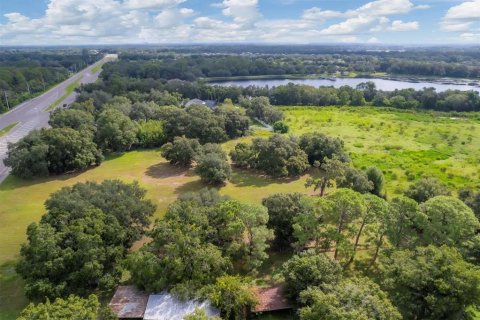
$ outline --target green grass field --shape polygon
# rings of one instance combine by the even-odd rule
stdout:
[[[101,166],[76,175],[66,175],[30,181],[26,181],[10,176],[0,186],[0,255],[0,311],[0,319],[14,319],[17,314],[26,304],[26,300],[23,294],[21,281],[15,274],[13,264],[18,254],[20,246],[26,239],[25,232],[28,225],[33,222],[39,220],[44,211],[43,204],[50,194],[61,188],[78,182],[90,180],[101,181],[105,179],[114,179],[118,178],[128,182],[136,180],[148,191],[148,198],[152,199],[157,206],[155,218],[161,218],[168,206],[181,193],[198,190],[204,186],[196,175],[190,170],[174,167],[162,159],[158,151],[154,150],[134,151],[118,156],[110,157]],[[232,181],[221,189],[221,193],[243,201],[260,203],[261,199],[273,193],[280,192],[305,192],[304,184],[306,176],[291,180],[277,180],[242,171],[234,171]]]
[[[452,119],[447,115],[437,115],[366,108],[283,108],[292,134],[317,131],[342,138],[357,167],[377,166],[386,172],[389,195],[405,189],[410,182],[424,174],[434,174],[454,188],[465,186],[478,186],[480,150],[480,122],[472,117],[468,119]],[[162,217],[167,207],[181,193],[198,190],[204,186],[193,171],[171,166],[162,159],[158,150],[144,150],[108,157],[101,166],[81,173],[27,181],[10,176],[0,186],[0,295],[0,319],[14,319],[27,302],[23,292],[23,284],[14,271],[14,264],[21,244],[26,240],[25,233],[28,224],[39,220],[44,211],[43,204],[49,195],[62,187],[89,180],[99,181],[118,178],[128,182],[136,180],[149,191],[147,196],[158,205],[155,218]],[[260,203],[261,199],[278,192],[312,192],[303,188],[307,175],[294,179],[273,179],[250,172],[235,169],[231,181],[220,189],[221,193],[245,202]],[[225,150],[230,150],[240,141],[248,141],[253,137],[247,137],[234,141],[223,144]],[[270,132],[257,130],[255,136],[269,136]],[[266,267],[264,274],[270,274],[271,265]]]
[[[479,164],[480,154],[480,122],[477,114],[471,114],[469,118],[461,118],[446,114],[391,110],[386,109],[349,107],[308,108],[300,107],[290,108],[285,107],[286,119],[293,134],[317,131],[342,138],[355,166],[362,169],[374,164],[385,172],[389,195],[400,193],[407,188],[409,183],[425,175],[436,176],[453,189],[464,187],[479,187],[480,168]]]

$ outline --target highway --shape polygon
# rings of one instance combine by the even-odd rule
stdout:
[[[4,165],[3,160],[7,155],[7,144],[16,142],[28,134],[31,130],[43,128],[48,126],[48,122],[51,111],[46,111],[47,108],[65,95],[67,86],[76,80],[81,84],[91,83],[96,81],[101,71],[93,72],[93,70],[97,65],[116,58],[116,55],[106,55],[103,59],[75,74],[66,80],[41,95],[18,105],[8,112],[0,115],[0,130],[13,123],[18,123],[9,132],[0,138],[0,183],[8,176],[10,169]],[[75,101],[76,92],[73,92],[57,105],[60,106],[67,104],[68,105]]]

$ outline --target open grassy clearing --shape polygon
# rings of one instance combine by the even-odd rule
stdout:
[[[15,122],[1,129],[0,130],[0,137],[4,136],[6,134],[18,124],[18,122]]]
[[[124,181],[138,180],[141,185],[149,191],[147,197],[153,200],[158,207],[154,218],[161,218],[168,205],[175,200],[178,195],[185,192],[199,190],[204,186],[192,170],[186,170],[174,167],[161,158],[157,149],[146,151],[134,151],[118,156],[109,157],[101,166],[76,175],[65,175],[28,181],[9,176],[0,186],[0,255],[0,319],[14,319],[17,313],[25,306],[26,302],[22,289],[23,285],[14,271],[13,262],[18,255],[20,246],[26,239],[25,233],[28,225],[34,221],[38,221],[44,212],[43,204],[49,195],[62,187],[89,180],[101,181],[105,179],[114,179],[118,178]],[[291,180],[278,180],[260,176],[253,173],[235,170],[231,182],[221,189],[221,193],[243,201],[258,203],[265,197],[271,194],[279,192],[305,192],[304,184],[307,176]],[[231,141],[226,147],[235,146]]]
[[[392,110],[364,107],[325,107],[321,108],[285,107],[286,119],[293,134],[317,131],[343,139],[356,167],[363,168],[374,165],[385,171],[389,195],[400,193],[407,188],[408,184],[424,175],[436,176],[453,189],[464,187],[478,187],[480,183],[480,122],[477,115],[473,114],[468,118],[460,118],[447,114]]]

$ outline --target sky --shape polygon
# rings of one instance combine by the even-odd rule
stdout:
[[[184,43],[268,43],[305,44],[340,43],[419,44],[480,44],[480,0],[248,0],[0,0],[0,45],[70,45],[93,44],[161,44]]]

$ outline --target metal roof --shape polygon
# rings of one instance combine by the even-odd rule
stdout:
[[[109,305],[113,312],[120,318],[126,319],[133,318],[143,318],[148,299],[148,294],[138,289],[134,286],[119,286],[116,291]]]
[[[294,307],[292,305],[285,296],[283,290],[283,286],[274,286],[272,287],[256,287],[252,289],[257,298],[258,302],[253,311],[254,313],[262,312],[275,311],[291,309]]]
[[[209,317],[218,316],[220,315],[220,311],[212,306],[209,301],[204,301],[192,300],[182,301],[165,292],[160,294],[153,294],[149,296],[148,301],[144,315],[144,320],[182,320],[187,315],[195,311],[196,308],[203,308]]]

